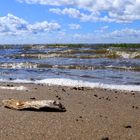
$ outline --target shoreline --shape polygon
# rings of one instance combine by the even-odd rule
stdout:
[[[0,86],[11,87],[18,87],[23,86],[27,88],[26,90],[0,89],[0,140],[12,140],[16,139],[23,140],[41,139],[44,140],[48,139],[53,140],[71,139],[82,140],[89,140],[93,139],[98,140],[102,140],[106,138],[116,140],[139,139],[140,137],[139,131],[140,127],[139,123],[140,121],[140,96],[140,92],[136,92],[132,91],[131,92],[125,91],[110,90],[94,88],[94,89],[87,88],[83,88],[58,86],[48,86],[41,84],[24,84],[18,83],[18,84],[9,82],[11,83],[0,83]],[[2,100],[11,98],[22,100],[30,100],[33,98],[40,100],[44,99],[53,100],[57,100],[63,104],[66,108],[67,112],[47,112],[25,111],[20,111],[8,109],[2,106]]]
[[[20,79],[14,80],[6,80],[4,81],[0,80],[0,85],[5,84],[3,83],[8,84],[6,83],[11,84],[21,84],[26,85],[30,84],[35,85],[33,84],[38,85],[51,86],[70,87],[74,87],[81,88],[79,87],[90,89],[97,89],[110,90],[108,91],[112,90],[126,92],[140,92],[140,85],[126,85],[110,84],[98,83],[97,81],[97,83],[79,80],[65,79],[57,78],[54,78],[50,79],[46,79],[34,81],[34,79],[30,80],[18,80]]]

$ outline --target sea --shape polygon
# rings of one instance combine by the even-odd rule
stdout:
[[[120,90],[131,91],[140,91],[140,45],[135,46],[131,45],[127,47],[119,45],[107,44],[79,44],[75,45],[57,44],[47,44],[35,45],[0,45],[0,82],[28,83],[32,83],[37,84],[39,83],[49,85],[72,86],[80,87],[97,88]]]

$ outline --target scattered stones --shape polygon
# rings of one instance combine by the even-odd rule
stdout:
[[[75,120],[78,121],[82,121],[83,123],[83,119],[82,118],[84,117],[80,116],[79,117],[79,118]]]
[[[56,97],[57,98],[59,99],[57,100],[61,100],[61,96],[60,98],[57,94]]]
[[[132,106],[133,109],[138,109],[138,107],[136,106]]]
[[[84,87],[74,87],[71,89],[78,90],[84,90]]]

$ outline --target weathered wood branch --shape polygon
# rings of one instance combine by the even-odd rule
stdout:
[[[59,102],[58,101],[50,100],[41,100],[27,101],[23,101],[11,99],[7,99],[9,100],[3,100],[2,102],[4,106],[11,109],[22,110],[39,110],[37,111],[43,110],[45,111],[46,109],[46,112],[48,108],[50,111],[50,109],[58,111],[66,111],[65,107]]]

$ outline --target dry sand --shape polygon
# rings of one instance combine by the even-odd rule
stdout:
[[[45,86],[41,85],[29,84],[24,84],[29,90],[21,91],[6,89],[0,89],[0,140],[140,140],[140,92],[128,92],[114,91],[99,89],[92,89],[82,88],[80,89],[69,87]],[[2,99],[8,99],[11,98],[25,100],[32,100],[29,98],[59,100],[66,107],[67,111],[65,112],[46,112],[24,111],[20,111],[8,109],[3,107],[1,103]],[[9,84],[5,83],[1,83],[1,85],[10,86]],[[24,85],[22,84],[11,84],[17,86]]]

